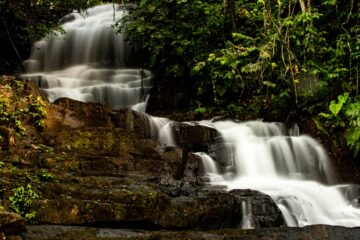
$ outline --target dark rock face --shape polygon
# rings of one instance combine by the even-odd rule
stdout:
[[[99,103],[86,103],[67,98],[58,98],[53,104],[60,106],[64,109],[72,111],[75,116],[80,119],[84,121],[88,127],[93,126],[101,126],[105,127],[110,125],[109,117],[108,116],[112,109],[111,107],[103,105]]]
[[[18,235],[24,231],[25,231],[25,220],[18,214],[12,213],[2,210],[0,210],[0,232],[4,233],[6,235]],[[1,233],[0,236],[1,238]]]
[[[276,226],[284,226],[285,224],[282,214],[280,210],[269,196],[262,193],[258,191],[249,190],[247,189],[242,190],[233,190],[228,193],[234,196],[239,200],[239,205],[246,206],[250,209],[252,216],[250,220],[252,225],[256,228],[268,228]]]
[[[37,219],[40,223],[69,225],[84,224],[95,224],[101,226],[107,223],[120,227],[132,226],[138,228],[147,227],[169,229],[201,229],[205,230],[231,228],[239,228],[244,217],[242,206],[242,201],[251,201],[253,220],[256,227],[278,227],[284,225],[281,213],[270,197],[258,192],[249,190],[239,190],[228,192],[217,190],[201,190],[188,185],[186,191],[178,190],[178,194],[168,195],[155,185],[148,185],[144,182],[141,186],[134,182],[129,186],[122,186],[121,190],[119,185],[108,186],[106,190],[94,189],[83,189],[79,186],[60,184],[48,184],[43,191],[49,199],[36,202],[34,208],[37,213]]]
[[[154,135],[156,135],[153,131],[153,127],[150,120],[148,115],[128,109],[120,109],[113,111],[111,114],[111,119],[113,123],[114,126],[117,127],[125,129],[129,132],[131,132],[135,133],[144,138],[153,138],[157,137]]]
[[[212,144],[215,144],[220,137],[220,136],[217,130],[212,128],[200,125],[195,125],[177,122],[174,122],[172,126],[174,139],[177,145],[186,149],[193,152],[202,151],[207,152]]]
[[[15,141],[14,140],[14,134],[12,129],[2,126],[0,126],[0,137],[1,135],[0,142],[0,149],[8,149],[12,146],[13,146]]]

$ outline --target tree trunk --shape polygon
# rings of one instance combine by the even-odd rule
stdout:
[[[264,3],[263,17],[264,21],[263,19],[264,28],[264,32],[266,32],[268,29],[270,25],[271,19],[271,5],[270,0],[265,0]]]
[[[302,12],[305,13],[306,13],[307,9],[307,6],[305,0],[299,0],[301,7]]]
[[[226,14],[230,13],[231,17],[232,27],[232,32],[236,32],[237,28],[236,15],[235,9],[235,5],[234,0],[224,0],[225,8],[225,12]]]

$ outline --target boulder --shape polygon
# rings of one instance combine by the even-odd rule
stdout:
[[[111,125],[109,115],[112,110],[111,106],[107,106],[99,103],[87,103],[67,98],[58,98],[54,103],[55,105],[60,106],[65,109],[72,111],[72,116],[77,118],[85,122],[88,127],[92,126],[96,126],[105,127]]]
[[[14,131],[13,129],[5,127],[6,126],[0,126],[0,149],[7,150],[15,144]]]
[[[135,133],[141,137],[146,138],[157,138],[156,128],[151,120],[151,116],[146,114],[134,111],[130,109],[114,109],[112,113],[111,114],[111,119],[114,127],[117,127],[122,128],[129,132]]]
[[[189,151],[198,152],[208,152],[211,145],[216,143],[220,136],[219,132],[216,129],[201,125],[189,123],[172,122],[172,128],[173,136],[177,145]]]
[[[242,208],[242,212],[246,211],[248,215],[243,217],[242,222],[243,227],[247,227],[244,220],[248,221],[248,225],[249,223],[252,228],[268,228],[281,226],[285,226],[285,221],[280,210],[270,196],[267,195],[258,191],[247,189],[237,189],[229,192],[230,195],[236,197]],[[244,219],[247,217],[249,219]]]
[[[6,235],[17,235],[21,233],[26,230],[25,225],[25,221],[19,214],[8,212],[4,210],[0,210],[0,233],[2,232]]]

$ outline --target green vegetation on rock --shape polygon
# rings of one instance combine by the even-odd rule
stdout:
[[[31,123],[29,124],[41,129],[44,127],[46,115],[46,105],[40,96],[27,95],[27,94],[23,92],[24,84],[22,81],[16,80],[12,77],[8,78],[4,77],[0,79],[3,82],[0,89],[0,126],[3,128],[0,132],[0,140],[4,141],[4,136],[8,140],[12,138],[13,133],[18,136],[23,136],[26,134],[26,130],[25,125]]]
[[[32,188],[31,184],[27,184],[26,187],[22,186],[16,187],[18,188],[13,189],[13,194],[9,199],[11,203],[10,208],[17,213],[21,214],[26,220],[30,222],[34,220],[36,216],[36,212],[31,210],[32,205],[33,201],[39,199],[40,197],[38,193],[34,190]]]

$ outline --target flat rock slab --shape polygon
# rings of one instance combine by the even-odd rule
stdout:
[[[83,224],[100,227],[107,226],[115,226],[121,228],[130,226],[136,229],[142,228],[155,229],[177,229],[210,230],[232,228],[238,228],[247,219],[242,210],[242,202],[249,202],[252,209],[251,225],[257,228],[276,227],[284,226],[283,218],[280,211],[270,197],[257,191],[247,190],[234,190],[229,192],[216,190],[207,190],[193,189],[194,195],[171,197],[154,185],[142,184],[133,184],[127,188],[122,187],[101,191],[97,189],[78,190],[71,185],[59,185],[57,189],[53,187],[49,192],[54,193],[55,197],[51,199],[40,200],[33,203],[33,207],[37,214],[37,222],[44,224],[75,225]],[[57,196],[61,191],[68,197]]]
[[[309,226],[302,228],[291,228],[289,227],[247,230],[239,229],[232,229],[212,231],[153,231],[126,229],[94,228],[70,226],[40,225],[42,226],[27,226],[27,232],[23,235],[23,239],[33,240],[54,239],[58,240],[77,239],[98,240],[110,239],[114,240],[127,239],[148,240],[152,239],[165,240],[170,239],[174,240],[178,239],[199,240],[209,239],[214,240],[277,240],[281,239],[294,240],[351,240],[356,240],[360,239],[360,228],[348,228],[335,226],[319,225]]]

